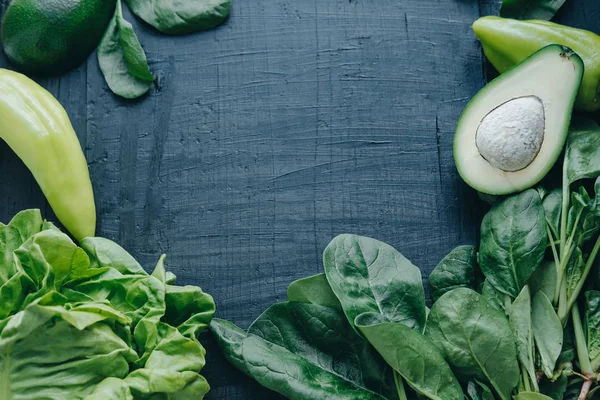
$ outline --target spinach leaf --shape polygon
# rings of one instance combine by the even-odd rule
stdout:
[[[522,20],[531,20],[535,19],[540,20],[549,20],[553,18],[556,13],[564,3],[567,0],[503,0],[500,10],[500,16],[506,18],[510,18]]]
[[[568,185],[580,179],[595,178],[600,174],[600,127],[592,120],[580,117],[573,119],[567,139],[565,158],[566,168],[565,168]]]
[[[339,235],[329,244],[324,253],[324,264],[326,276],[331,288],[338,298],[351,325],[359,315],[366,312],[380,314],[385,321],[401,323],[420,332],[424,327],[426,319],[425,299],[420,270],[409,261],[400,253],[390,246],[374,239],[353,235]]]
[[[481,280],[477,263],[477,249],[473,246],[458,246],[442,259],[429,276],[428,281],[431,288],[431,296],[435,301],[445,293],[459,287],[464,287],[476,290]]]
[[[459,288],[445,294],[432,306],[429,316],[425,333],[438,346],[444,357],[460,376],[470,378],[475,377],[479,379],[489,381],[502,400],[510,400],[512,390],[516,387],[519,381],[520,375],[514,336],[509,323],[504,314],[491,307],[483,297],[470,289]]]
[[[145,53],[130,23],[123,18],[121,0],[118,0],[115,14],[109,25],[98,48],[98,59],[101,70],[111,90],[119,96],[129,99],[137,98],[147,93],[153,84],[153,77],[149,69]]]
[[[481,227],[481,241],[479,259],[482,271],[486,278],[498,290],[515,298],[519,293],[531,275],[542,262],[547,243],[547,236],[545,214],[540,197],[535,190],[531,189],[508,198],[500,204],[493,207],[483,219]]]
[[[587,334],[587,346],[590,359],[591,359],[594,370],[597,371],[600,366],[600,292],[594,290],[585,292],[585,323]]]
[[[488,302],[492,307],[502,312],[506,312],[505,306],[505,302],[504,300],[507,295],[499,291],[491,284],[489,280],[486,279],[483,284],[482,289],[482,295]]]
[[[468,382],[467,389],[467,393],[472,400],[496,400],[492,392],[488,386],[476,379],[474,379]]]
[[[509,308],[508,313],[509,321],[514,333],[516,341],[519,361],[528,373],[531,382],[537,382],[535,366],[534,338],[533,337],[531,300],[530,288],[526,285]]]
[[[556,264],[553,262],[549,262],[545,261],[539,266],[529,279],[528,284],[530,286],[531,292],[534,295],[539,292],[545,293],[548,298],[553,298],[557,282],[557,273]]]
[[[549,227],[551,231],[555,238],[559,238],[560,232],[559,225],[560,227],[560,219],[562,204],[562,190],[559,188],[555,188],[546,194],[543,198],[543,205],[545,212],[546,220]]]
[[[540,393],[532,392],[520,392],[522,393],[518,393],[515,397],[516,400],[552,400],[552,398]]]
[[[554,382],[546,378],[542,379],[539,384],[540,392],[546,395],[554,400],[563,400],[564,395],[567,389],[568,379],[566,375],[560,374]]]
[[[430,399],[439,400],[463,400],[464,396],[461,388],[448,365],[433,343],[426,337],[400,323],[384,322],[375,325],[368,317],[366,313],[356,318],[356,325],[362,333],[389,365],[393,367],[416,392]]]
[[[247,333],[227,321],[214,319],[210,328],[227,360],[240,370],[256,380],[260,384],[293,400],[307,400],[333,398],[340,399],[398,399],[391,369],[368,342],[355,333],[346,320],[343,313],[334,309],[317,305],[297,302],[273,304],[250,327]]]
[[[582,250],[578,246],[573,252],[567,264],[566,269],[567,291],[567,295],[570,297],[578,284],[582,277],[585,264],[583,258]]]
[[[559,318],[557,315],[551,302],[543,292],[539,292],[533,297],[532,308],[532,318],[533,332],[537,349],[541,359],[542,369],[548,378],[552,378],[557,360],[561,353],[563,345],[563,328]]]
[[[315,304],[333,308],[340,310],[342,309],[341,305],[328,283],[325,274],[323,273],[317,275],[300,279],[291,283],[288,288],[287,293],[288,300],[292,301]]]
[[[181,35],[209,29],[213,28],[224,23],[230,14],[231,0],[187,0],[183,1],[173,0],[125,0],[128,5],[137,16],[164,34],[175,35]]]

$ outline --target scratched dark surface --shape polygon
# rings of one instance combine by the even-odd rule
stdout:
[[[498,0],[234,0],[231,20],[219,29],[185,37],[166,37],[130,17],[145,48],[158,85],[143,101],[125,102],[112,95],[101,76],[95,54],[80,68],[62,77],[38,80],[65,105],[88,159],[98,208],[98,234],[118,241],[150,270],[162,252],[168,253],[168,268],[178,275],[180,284],[198,284],[215,297],[219,316],[245,327],[272,303],[284,300],[287,284],[298,278],[321,271],[321,252],[335,235],[345,232],[371,236],[392,244],[423,270],[425,276],[453,246],[476,242],[479,221],[485,207],[460,180],[453,164],[452,138],[457,118],[470,97],[482,87],[489,71],[470,26],[479,15],[497,14]],[[0,220],[5,222],[20,209],[40,207],[48,219],[55,219],[30,173],[4,143],[0,143]],[[208,363],[203,372],[213,386],[209,399],[280,399],[228,366],[207,334]],[[600,25],[600,1],[569,0],[557,20],[597,32]],[[0,57],[0,66],[7,67],[6,59]]]

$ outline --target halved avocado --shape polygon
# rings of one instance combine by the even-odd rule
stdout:
[[[483,193],[499,195],[521,191],[534,185],[544,177],[554,164],[563,149],[567,134],[574,104],[583,75],[584,66],[580,57],[569,48],[558,45],[550,45],[541,49],[522,62],[489,83],[468,103],[459,120],[454,137],[454,155],[458,172],[468,185]]]

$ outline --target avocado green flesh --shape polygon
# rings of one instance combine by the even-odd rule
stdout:
[[[61,74],[81,64],[98,45],[115,11],[116,0],[13,0],[7,8],[2,21],[1,36],[3,49],[10,62],[19,70],[28,73],[43,75]]]
[[[469,103],[459,119],[454,140],[454,156],[458,171],[465,182],[480,192],[497,195],[507,194],[523,190],[534,185],[542,179],[554,164],[561,152],[565,142],[574,103],[583,75],[583,63],[579,57],[568,49],[558,45],[550,45],[540,50],[509,71],[495,79],[482,89]],[[539,99],[543,105],[544,119],[543,141],[536,156],[526,167],[516,171],[505,171],[492,165],[480,153],[477,143],[477,130],[489,113],[512,100],[532,96]]]

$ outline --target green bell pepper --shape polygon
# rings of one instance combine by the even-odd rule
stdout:
[[[79,240],[95,235],[96,215],[93,193],[87,165],[80,144],[65,110],[51,94],[32,80],[21,74],[0,68],[0,136],[24,162],[40,186],[50,205],[58,218],[74,237]]]
[[[579,90],[575,108],[584,111],[595,111],[600,109],[600,100],[599,96],[600,84],[600,36],[588,31],[565,26],[551,22],[539,20],[523,21],[492,16],[479,18],[473,25],[473,29],[482,44],[485,55],[497,70],[502,73],[519,63],[541,48],[551,44],[559,44],[569,47],[581,57],[584,63],[585,69],[583,80]]]

